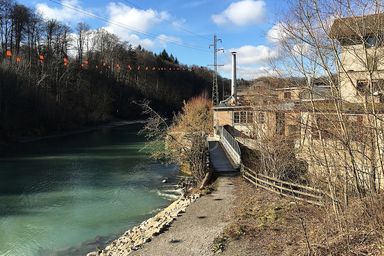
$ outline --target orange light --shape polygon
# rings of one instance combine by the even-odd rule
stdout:
[[[40,54],[39,58],[42,62],[44,59],[44,55],[42,54]]]
[[[20,57],[16,57],[16,62],[18,62],[18,64],[21,60],[21,58]]]
[[[12,57],[12,53],[11,50],[7,50],[6,53],[7,58],[8,57]]]
[[[88,65],[89,64],[88,60],[84,60],[84,65]]]

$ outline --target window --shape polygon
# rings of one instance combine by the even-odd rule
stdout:
[[[234,124],[241,124],[252,123],[254,119],[254,115],[252,111],[235,111],[237,112],[233,112],[233,118]]]
[[[357,80],[356,86],[357,92],[357,93],[361,93],[368,94],[370,91],[369,81],[367,80]],[[378,79],[380,80],[372,80],[372,92],[375,97],[376,95],[374,94],[378,94],[377,95],[384,90],[384,84],[382,79]]]
[[[254,120],[253,116],[255,116],[252,114],[254,113],[250,111],[248,112],[247,113],[247,123],[253,123],[253,118]]]
[[[376,47],[378,43],[377,37],[373,35],[370,35],[364,38],[364,39],[366,47],[369,48]]]
[[[357,93],[368,93],[369,91],[368,81],[366,80],[357,80],[356,89],[357,89]]]
[[[300,131],[299,130],[299,126],[297,125],[288,125],[288,136],[295,137],[297,137],[298,136]]]
[[[276,133],[280,135],[284,135],[285,133],[285,114],[281,112],[277,112],[279,113],[276,113]]]
[[[247,112],[243,111],[241,111],[240,114],[240,123],[247,123]]]
[[[233,115],[233,119],[235,124],[239,124],[240,122],[240,113],[238,112],[234,112]]]
[[[260,124],[264,124],[265,122],[265,113],[263,112],[259,112],[258,117],[258,121]]]
[[[291,92],[284,92],[284,99],[291,99]]]
[[[312,138],[317,140],[318,139],[322,138],[323,139],[334,139],[334,140],[340,136],[340,125],[337,116],[332,114],[328,115],[324,114],[325,115],[320,115],[316,117],[316,121],[313,125],[312,130]]]
[[[384,91],[384,80],[380,79],[378,80],[373,80],[372,82],[373,92],[374,96],[376,94],[382,94]]]

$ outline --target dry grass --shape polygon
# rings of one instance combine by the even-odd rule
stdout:
[[[233,216],[223,235],[226,239],[223,255],[384,255],[383,231],[384,223],[384,197],[352,203],[350,208],[343,215],[342,225],[337,223],[333,215],[325,208],[295,202],[256,188],[239,178],[235,181],[237,189],[237,198]]]

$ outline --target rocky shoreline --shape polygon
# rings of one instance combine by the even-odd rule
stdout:
[[[202,194],[198,193],[187,196],[182,196],[170,205],[160,212],[153,217],[143,222],[139,225],[125,232],[122,236],[115,240],[110,243],[105,249],[93,252],[88,253],[87,256],[124,256],[129,254],[130,252],[138,250],[144,243],[150,242],[153,237],[158,235],[167,229],[170,225],[180,214],[185,212],[186,208],[192,203],[196,201]]]

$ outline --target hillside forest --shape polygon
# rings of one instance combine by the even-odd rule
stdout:
[[[212,79],[212,73],[207,67],[189,66],[180,64],[177,58],[165,50],[157,54],[138,46],[134,46],[103,29],[92,30],[86,23],[79,23],[74,29],[55,20],[45,20],[32,9],[11,0],[0,0],[0,140],[6,141],[18,136],[40,136],[53,132],[67,130],[108,121],[115,118],[122,119],[140,119],[140,108],[134,102],[149,98],[154,109],[165,115],[171,115],[179,110],[185,101],[192,97],[203,94],[210,95]],[[225,84],[230,83],[225,79]]]

